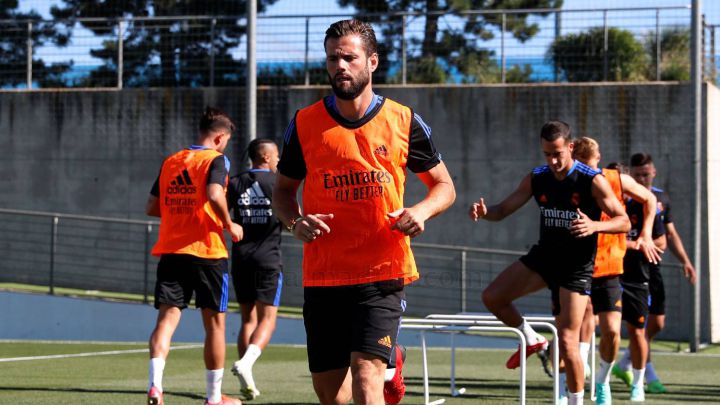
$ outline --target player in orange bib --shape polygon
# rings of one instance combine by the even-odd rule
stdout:
[[[206,368],[206,405],[240,405],[242,401],[221,395],[221,388],[225,358],[225,315],[228,299],[228,254],[222,231],[227,231],[235,242],[243,237],[242,227],[231,220],[226,201],[229,162],[223,153],[235,127],[226,114],[209,106],[200,120],[197,143],[166,158],[148,199],[146,210],[148,215],[161,217],[158,240],[151,253],[160,257],[155,288],[155,306],[159,311],[156,325],[150,338],[150,354],[148,396],[148,405],[163,405],[162,378],[172,336],[180,321],[182,309],[186,308],[195,293],[196,307],[201,308],[205,337],[204,359]]]
[[[399,402],[404,392],[400,361],[384,387],[386,364],[402,359],[396,341],[401,316],[405,308],[404,286],[419,278],[410,246],[410,238],[421,234],[425,228],[425,221],[443,212],[453,203],[455,196],[452,180],[432,141],[430,127],[409,108],[372,92],[372,74],[378,66],[377,41],[371,25],[357,20],[343,20],[331,25],[325,36],[326,67],[333,94],[297,112],[286,132],[272,204],[274,212],[296,238],[304,242],[303,255],[304,314],[309,365],[316,394],[322,404],[378,404]],[[415,205],[406,208],[403,199],[407,169],[415,172],[428,189],[427,196]],[[302,182],[302,212],[296,194]]]
[[[611,404],[611,394],[609,382],[610,373],[619,349],[622,308],[622,290],[619,276],[623,274],[623,262],[626,251],[626,234],[599,234],[593,274],[590,303],[584,317],[580,340],[580,350],[587,371],[587,358],[591,335],[595,329],[593,313],[598,315],[601,334],[599,349],[600,353],[600,367],[596,377],[597,405]],[[606,178],[619,202],[624,205],[624,194],[643,204],[646,221],[633,248],[641,251],[651,263],[659,262],[662,251],[655,247],[652,236],[653,222],[655,214],[656,198],[652,193],[629,176],[613,169],[602,169],[602,174]],[[594,139],[587,137],[582,137],[574,141],[573,157],[597,171],[601,156],[598,143]],[[601,222],[610,219],[604,212],[601,216]]]

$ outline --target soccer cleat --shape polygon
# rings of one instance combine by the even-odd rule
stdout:
[[[542,340],[541,340],[534,344],[526,347],[526,352],[525,354],[526,358],[535,353],[541,350],[547,350],[548,345],[548,341],[543,336]],[[520,366],[520,347],[507,361],[506,366],[509,369],[514,369]]]
[[[653,380],[655,381],[648,382],[647,385],[647,391],[650,393],[657,394],[661,394],[667,392],[667,390],[665,386],[659,381],[661,380]]]
[[[238,399],[222,395],[221,394],[221,398],[220,402],[214,403],[212,403],[207,400],[204,403],[204,405],[242,405],[242,401]]]
[[[567,392],[565,388],[566,387],[560,387],[559,398],[558,396],[557,404],[560,405],[567,405],[568,403],[568,399]]]
[[[608,383],[596,383],[595,388],[596,386],[596,405],[610,405],[612,404],[610,384]]]
[[[148,393],[148,397],[147,404],[150,405],[163,405],[163,393],[153,385],[149,391]]]
[[[537,353],[538,357],[541,361],[542,366],[545,373],[547,375],[552,379],[553,378],[553,374],[551,362],[550,357],[550,351],[548,350],[539,350]]]
[[[643,402],[645,401],[645,397],[644,388],[643,386],[638,384],[638,385],[631,385],[630,401],[633,402]]]
[[[632,385],[633,375],[632,377],[632,372],[629,370],[623,371],[618,365],[614,365],[611,371],[612,375],[616,377],[622,381],[629,387]]]
[[[402,371],[406,355],[406,349],[403,345],[396,344],[394,349],[396,370],[392,379],[384,383],[383,393],[386,404],[395,405],[399,403],[404,396],[406,388],[404,382]]]
[[[587,362],[583,366],[584,373],[584,377],[587,381],[589,379],[591,375],[591,371],[590,366]]]
[[[254,382],[251,369],[243,365],[240,361],[236,361],[233,366],[231,370],[234,375],[238,378],[241,387],[240,390],[240,395],[246,400],[252,400],[256,398],[260,395],[260,391],[254,386]]]

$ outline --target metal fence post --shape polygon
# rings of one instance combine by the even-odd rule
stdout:
[[[702,129],[703,125],[702,114],[703,101],[702,96],[702,56],[703,52],[702,31],[701,0],[692,0],[691,22],[691,80],[693,92],[692,102],[693,108],[694,162],[695,191],[694,196],[695,213],[693,224],[693,261],[698,271],[698,276],[693,291],[693,299],[690,340],[689,344],[691,352],[696,352],[700,349],[701,338],[701,294],[704,274],[702,259],[702,227],[704,222],[702,217],[703,173],[703,137]]]
[[[49,283],[49,294],[54,296],[54,272],[55,258],[57,246],[57,235],[59,219],[57,216],[52,217],[51,238],[50,254]]]
[[[502,17],[501,40],[501,83],[506,83],[506,69],[505,46],[505,41],[506,19],[506,14],[502,12]]]
[[[123,86],[123,56],[124,58],[123,51],[124,46],[123,41],[123,32],[122,34],[123,26],[123,22],[121,19],[118,23],[118,51],[117,74],[117,88],[122,90]]]
[[[609,40],[608,13],[608,11],[606,8],[603,12],[603,25],[604,33],[603,56],[603,81],[608,81],[609,60],[608,60]]]
[[[214,17],[211,21],[210,34],[210,52],[209,69],[210,67],[209,76],[209,86],[214,88],[215,64],[215,35],[216,21],[217,21]]]
[[[27,55],[26,62],[27,60],[26,81],[26,86],[28,90],[32,88],[33,68],[32,70],[33,48],[33,41],[32,39],[33,23],[28,21],[27,26]]]
[[[562,12],[559,10],[557,10],[555,16],[555,30],[554,37],[556,42],[561,36],[561,32],[562,28],[561,24],[562,20]],[[560,82],[560,71],[559,67],[556,63],[554,66],[554,82]]]
[[[467,312],[467,253],[464,249],[461,252],[461,278],[460,282],[461,286],[461,312]]]
[[[401,39],[401,48],[402,64],[401,68],[402,74],[402,83],[403,85],[407,84],[407,48],[406,35],[407,15],[403,14],[402,16]]]
[[[152,224],[148,224],[146,228],[145,239],[144,269],[144,286],[143,303],[148,304],[149,302],[148,296],[149,294],[149,266],[150,244],[150,236],[152,232]]]
[[[310,17],[305,17],[305,44],[304,67],[304,82],[307,87],[310,84],[309,65],[309,27]]]
[[[661,47],[660,20],[660,9],[656,9],[656,27],[655,32],[656,50],[655,48],[656,56],[655,54],[656,60],[656,81],[661,81]]]

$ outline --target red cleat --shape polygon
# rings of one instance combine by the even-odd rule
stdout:
[[[526,358],[535,353],[541,350],[546,350],[548,346],[548,340],[544,338],[535,344],[526,346],[526,351],[525,356]],[[507,361],[506,366],[509,369],[515,369],[520,366],[520,347]]]
[[[405,394],[405,386],[402,374],[402,370],[404,362],[406,349],[397,343],[394,348],[395,354],[396,371],[392,379],[385,382],[383,391],[385,402],[390,405],[396,405],[401,401]]]
[[[153,385],[149,391],[148,394],[147,404],[150,405],[163,405],[163,393]]]
[[[220,402],[216,403],[212,403],[206,400],[204,404],[205,405],[242,405],[242,401],[238,399],[222,395],[221,398]]]

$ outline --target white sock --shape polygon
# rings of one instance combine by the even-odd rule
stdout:
[[[630,350],[628,347],[624,352],[622,357],[621,358],[618,362],[618,366],[621,370],[625,371],[629,371],[631,368]]]
[[[213,403],[219,403],[221,400],[221,388],[224,371],[225,370],[221,368],[216,370],[206,370],[206,398],[208,402]]]
[[[246,366],[251,368],[259,357],[261,355],[262,351],[259,346],[253,344],[249,344],[244,355],[240,361]]]
[[[394,377],[396,370],[396,368],[388,368],[385,370],[385,374],[384,381],[386,382],[391,381]]]
[[[518,329],[520,329],[524,335],[528,346],[533,345],[544,339],[541,335],[537,334],[527,322],[523,318],[523,322],[519,325]]]
[[[599,364],[600,366],[599,370],[596,376],[596,383],[601,384],[605,384],[609,383],[610,376],[612,368],[614,361],[609,362],[609,363],[600,358]]]
[[[644,382],[643,381],[645,370],[645,368],[641,369],[634,369],[633,367],[632,371],[633,375],[633,380],[632,385],[636,385],[643,386]]]
[[[151,358],[149,362],[149,376],[148,391],[154,386],[162,392],[163,390],[162,386],[162,382],[165,364],[165,359],[161,358]]]
[[[589,365],[589,361],[590,343],[588,342],[580,342],[579,345],[579,351],[584,365]]]
[[[646,363],[645,374],[645,378],[648,383],[655,381],[659,381],[659,378],[656,373],[653,365],[650,361]]]
[[[569,401],[569,405],[582,405],[583,403],[584,391],[580,391],[580,392],[573,393],[569,393],[568,397]]]

